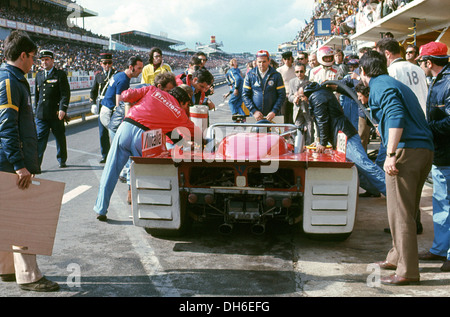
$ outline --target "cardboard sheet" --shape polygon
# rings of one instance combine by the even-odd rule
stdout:
[[[64,192],[65,184],[63,183],[39,179],[35,178],[29,188],[25,190],[18,189],[17,183],[17,174],[0,172],[0,251],[11,251],[29,254],[50,255],[52,254],[61,205]]]

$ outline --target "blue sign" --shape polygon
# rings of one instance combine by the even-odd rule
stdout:
[[[329,19],[318,19],[314,20],[314,28],[315,36],[327,36],[331,35],[331,19],[327,18]]]
[[[298,42],[298,45],[297,50],[300,51],[305,51],[306,49],[306,42]]]

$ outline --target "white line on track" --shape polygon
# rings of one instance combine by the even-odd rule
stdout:
[[[63,205],[67,203],[73,199],[81,195],[85,192],[92,188],[92,186],[84,185],[82,185],[65,194],[64,194],[62,202]]]
[[[164,269],[155,251],[145,238],[146,233],[143,229],[133,225],[131,226],[125,226],[125,231],[131,243],[134,250],[139,258],[142,265],[148,277],[161,297],[179,297],[181,296],[178,290],[172,282],[171,276]],[[125,203],[123,201],[123,197],[120,198],[116,191],[111,198],[110,209],[109,207],[108,216],[114,214],[120,218],[129,220],[130,210],[130,206],[126,205],[126,208],[122,208]],[[102,171],[100,170],[94,170],[94,173],[100,182]],[[92,159],[87,162],[93,167],[98,166],[98,162]]]
[[[80,150],[69,148],[67,148],[67,152],[68,151],[74,152],[86,155],[101,157],[101,155],[97,153],[92,153]],[[56,148],[56,145],[54,144],[50,144],[50,143],[46,146],[49,147]]]

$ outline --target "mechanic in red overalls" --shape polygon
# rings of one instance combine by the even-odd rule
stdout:
[[[128,102],[132,104],[136,102],[139,103],[131,107],[123,122],[119,127],[111,146],[104,169],[100,183],[96,204],[93,209],[97,214],[97,219],[101,221],[107,221],[106,216],[110,201],[112,195],[121,171],[131,156],[142,157],[142,135],[145,131],[158,129],[162,129],[162,134],[167,134],[178,128],[184,127],[189,129],[192,139],[196,133],[202,133],[187,116],[186,110],[192,102],[192,89],[185,85],[176,87],[169,92],[165,92],[153,86],[148,86],[138,89],[129,89],[123,92],[121,96],[124,102]]]

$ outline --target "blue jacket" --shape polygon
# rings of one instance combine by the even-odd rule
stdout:
[[[251,70],[247,75],[244,81],[243,98],[245,105],[252,114],[256,111],[261,111],[265,117],[269,112],[273,112],[278,115],[286,97],[286,93],[283,79],[280,73],[273,68],[270,65],[264,80],[260,75],[259,71],[257,67]]]
[[[403,128],[403,133],[398,148],[425,148],[434,151],[433,136],[417,97],[411,89],[399,81],[387,75],[382,75],[370,79],[369,85],[370,89],[369,104],[375,119],[380,123],[378,128],[384,145],[387,146],[390,128]]]
[[[230,86],[231,97],[229,102],[232,104],[240,105],[242,104],[242,100],[243,84],[244,81],[241,75],[241,72],[239,68],[230,68],[226,74],[226,79]],[[237,89],[238,91],[238,96],[234,96],[234,90]]]
[[[0,68],[0,171],[14,173],[15,171],[26,167],[31,174],[40,174],[40,167],[38,159],[37,142],[37,135],[31,101],[30,87],[22,71],[17,67],[7,64],[3,64]]]
[[[317,132],[322,146],[327,146],[330,142],[335,149],[337,142],[337,138],[339,131],[342,131],[347,137],[349,139],[358,133],[356,129],[345,115],[342,108],[337,99],[332,91],[324,86],[322,86],[316,82],[312,82],[304,88],[304,93],[308,98],[311,110],[311,114],[314,118],[317,126]]]
[[[359,117],[365,118],[365,114],[359,107],[357,103],[350,97],[342,93],[339,98],[342,107],[345,115],[356,129],[358,131],[359,123]],[[350,75],[346,75],[341,81],[343,83],[354,91],[354,87],[358,84],[358,80],[352,79]]]
[[[43,120],[58,120],[58,111],[63,111],[67,113],[68,105],[69,107],[71,93],[70,90],[70,85],[68,81],[67,74],[62,70],[54,68],[53,69],[46,79],[45,76],[44,71],[40,71],[36,76],[35,85],[35,106],[34,111],[36,118]]]
[[[243,79],[241,75],[241,72],[239,68],[230,68],[226,74],[226,79],[230,86],[230,91],[233,93],[235,89],[238,89],[240,94],[242,93],[243,85]]]
[[[434,160],[434,164],[438,166],[450,166],[450,73],[449,64],[447,64],[436,77],[430,86],[430,87],[427,99],[427,119],[434,137],[435,153]]]

